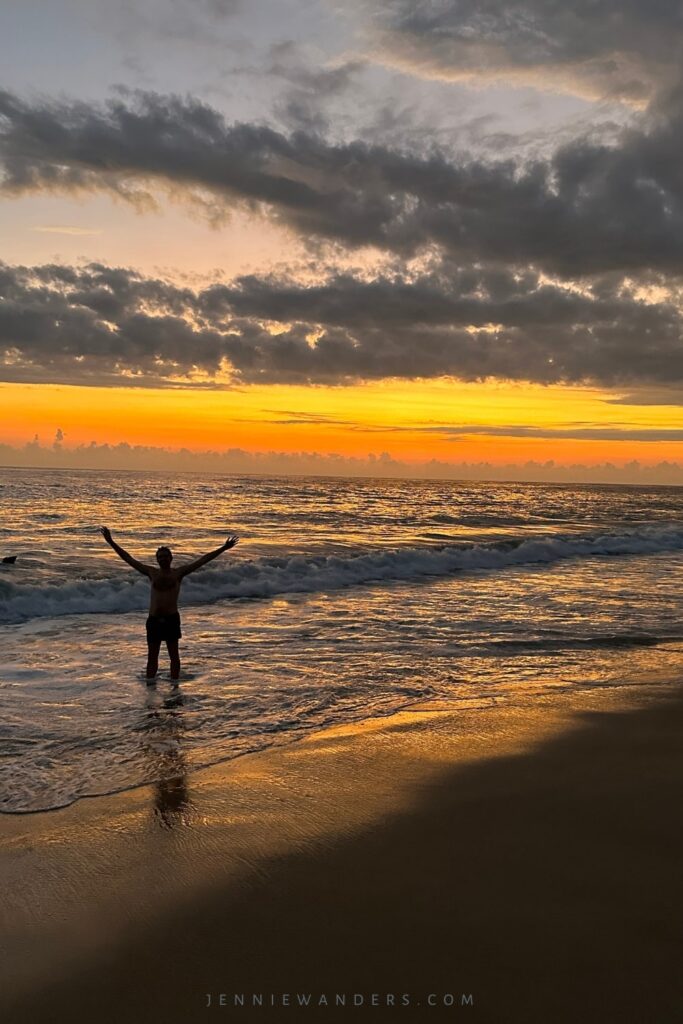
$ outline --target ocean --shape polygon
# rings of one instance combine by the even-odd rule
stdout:
[[[460,709],[463,715],[481,714],[501,703],[527,702],[564,689],[634,686],[647,674],[678,666],[683,652],[679,579],[683,568],[683,489],[412,480],[184,475],[156,473],[2,469],[0,473],[0,557],[17,555],[15,564],[0,564],[0,811],[15,813],[45,810],[152,782],[189,778],[196,769],[276,744],[290,743],[313,730],[403,710]],[[179,693],[172,690],[162,648],[160,679],[154,688],[145,684],[145,622],[149,583],[117,558],[100,537],[99,525],[108,525],[119,543],[142,561],[153,562],[157,546],[168,543],[177,565],[221,544],[229,532],[240,535],[239,545],[182,583],[183,669]]]

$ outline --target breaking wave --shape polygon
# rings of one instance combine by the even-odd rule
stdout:
[[[328,591],[379,581],[403,581],[442,576],[463,571],[480,570],[493,571],[524,564],[551,563],[570,558],[648,554],[683,549],[683,526],[647,527],[627,533],[571,536],[551,536],[501,541],[489,544],[457,544],[368,550],[349,555],[274,557],[240,562],[227,569],[210,570],[188,579],[182,587],[185,604],[203,604],[231,598],[265,598],[280,594]],[[107,578],[29,587],[6,579],[0,581],[0,623],[20,622],[34,617],[102,613],[122,613],[144,609],[148,600],[148,584],[141,579]]]

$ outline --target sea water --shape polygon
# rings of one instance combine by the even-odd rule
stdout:
[[[0,557],[17,555],[15,564],[0,564],[0,810],[14,813],[41,810],[171,777],[185,778],[195,769],[275,744],[289,743],[313,730],[409,708],[446,707],[477,715],[502,702],[527,701],[552,690],[635,685],[651,668],[677,668],[683,653],[679,578],[683,567],[683,489],[408,480],[184,475],[142,473],[1,469],[0,474]],[[177,565],[217,546],[233,531],[241,538],[238,546],[184,581],[181,594],[183,671],[178,691],[172,689],[164,664],[155,688],[143,679],[149,582],[117,558],[98,533],[103,523],[136,558],[150,563],[159,544],[170,545]]]

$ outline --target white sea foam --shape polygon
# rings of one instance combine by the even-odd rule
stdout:
[[[280,594],[324,592],[379,581],[403,581],[442,576],[461,571],[485,570],[493,571],[526,564],[551,563],[570,558],[635,555],[683,550],[683,527],[646,527],[625,533],[540,537],[468,546],[464,544],[368,550],[349,555],[279,557],[239,562],[228,569],[208,570],[188,579],[182,588],[185,604],[204,604],[231,598],[266,598]],[[122,577],[80,580],[53,585],[29,586],[6,579],[0,580],[0,622],[18,622],[37,617],[102,613],[122,613],[144,609],[148,599],[148,586],[143,579]]]

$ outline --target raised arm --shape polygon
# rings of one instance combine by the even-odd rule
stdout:
[[[123,560],[133,568],[145,576],[150,576],[150,567],[139,561],[132,556],[113,540],[110,530],[106,527],[101,527],[100,531],[105,540],[119,556]]]
[[[177,571],[181,578],[195,571],[210,561],[214,559],[236,544],[239,537],[230,534],[225,543],[216,549],[179,568]]]

